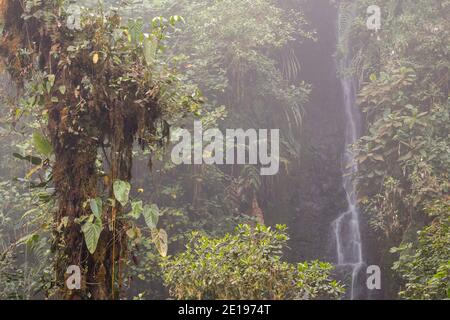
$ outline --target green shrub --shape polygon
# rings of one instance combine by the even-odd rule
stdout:
[[[342,286],[336,281],[331,279],[330,272],[333,268],[330,264],[317,261],[294,264],[288,263],[281,260],[283,250],[288,239],[285,226],[276,226],[276,230],[260,225],[253,227],[246,225],[240,225],[236,230],[235,234],[229,234],[219,239],[214,239],[194,233],[186,251],[168,259],[163,263],[164,278],[172,296],[177,299],[268,299],[272,300],[283,299],[297,299],[338,298],[344,291]]]
[[[405,283],[399,294],[401,298],[417,300],[421,299],[450,299],[450,200],[445,201],[436,201],[433,205],[428,208],[430,213],[437,216],[431,224],[418,232],[418,239],[417,243],[404,243],[398,248],[393,248],[391,252],[400,254],[398,262],[396,262],[392,268],[400,274]]]

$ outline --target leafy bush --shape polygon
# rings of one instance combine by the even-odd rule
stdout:
[[[344,291],[343,287],[336,281],[331,279],[330,272],[333,268],[330,264],[318,261],[293,264],[281,261],[282,251],[286,246],[287,238],[285,226],[278,225],[275,230],[261,225],[254,227],[247,225],[241,225],[236,228],[235,234],[228,234],[222,238],[214,239],[194,233],[186,251],[164,261],[163,268],[165,281],[170,290],[171,295],[178,299],[276,299],[299,299],[338,298]]]
[[[416,299],[447,298],[449,248],[448,229],[450,165],[450,114],[449,85],[450,71],[448,67],[449,55],[450,26],[448,18],[450,11],[450,0],[434,2],[424,0],[407,1],[381,0],[377,3],[384,11],[383,27],[377,35],[368,33],[364,19],[356,19],[353,23],[350,36],[351,49],[355,56],[352,71],[360,77],[359,104],[364,114],[366,131],[354,148],[359,170],[356,177],[362,212],[367,213],[370,224],[380,237],[379,251],[383,252],[389,247],[396,246],[391,252],[400,254],[393,267],[405,282],[399,284],[401,297]],[[357,12],[362,12],[373,3],[369,0],[352,1],[357,7]]]
[[[404,244],[398,248],[390,250],[395,253],[400,253],[400,260],[394,265],[393,269],[399,273],[405,281],[405,285],[402,291],[399,293],[402,298],[411,299],[443,299],[450,298],[450,200],[446,202],[436,201],[429,209],[430,213],[438,216],[431,225],[426,227],[418,233],[418,243],[415,245],[411,243]]]

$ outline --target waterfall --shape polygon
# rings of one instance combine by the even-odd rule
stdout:
[[[345,143],[345,148],[342,161],[343,187],[345,191],[348,207],[346,211],[340,214],[338,218],[332,223],[333,233],[336,245],[337,265],[337,269],[346,270],[351,270],[351,284],[349,290],[350,299],[358,299],[360,295],[362,286],[358,280],[359,273],[364,265],[365,265],[361,238],[360,221],[360,216],[355,188],[352,177],[358,169],[354,156],[349,147],[356,142],[360,135],[360,126],[361,122],[360,115],[356,102],[357,82],[354,76],[347,74],[346,70],[350,69],[352,65],[352,57],[348,35],[350,31],[351,24],[348,20],[347,8],[341,7],[339,14],[339,23],[338,40],[341,45],[345,55],[339,59],[338,66],[343,98],[343,104],[346,122]],[[350,12],[351,20],[355,17],[356,7],[353,5]]]

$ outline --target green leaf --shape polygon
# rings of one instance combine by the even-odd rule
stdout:
[[[38,157],[32,156],[23,156],[17,153],[13,153],[13,157],[14,157],[21,160],[27,161],[34,165],[41,165],[42,163],[42,159]]]
[[[168,236],[165,230],[163,229],[158,230],[154,229],[152,232],[152,239],[158,251],[162,257],[166,257],[167,256],[168,248]]]
[[[377,75],[374,73],[373,72],[370,76],[370,80],[373,82],[375,82],[377,79]]]
[[[143,211],[143,202],[141,201],[135,201],[131,203],[132,209],[132,210],[129,214],[132,218],[137,219],[135,220],[139,219]]]
[[[130,37],[131,42],[135,43],[139,41],[140,36],[143,34],[143,30],[144,24],[142,19],[132,20],[131,18],[128,23],[128,30]]]
[[[62,95],[64,95],[66,91],[66,86],[62,85],[61,86],[60,85],[58,89]]]
[[[113,189],[115,198],[120,202],[122,206],[126,206],[129,200],[129,194],[131,189],[131,185],[127,182],[119,180],[114,181]]]
[[[157,205],[153,204],[151,205],[146,205],[143,209],[143,214],[145,221],[147,225],[150,229],[156,229],[158,223],[159,217],[159,209]]]
[[[156,56],[158,45],[157,41],[155,40],[150,36],[149,38],[145,38],[144,41],[144,57],[147,64],[148,65],[153,65],[156,58]]]
[[[40,153],[48,158],[52,154],[53,150],[53,149],[50,143],[41,133],[37,131],[33,133],[33,144],[36,150]]]
[[[93,213],[97,218],[101,219],[102,209],[102,199],[98,197],[97,198],[89,200],[90,207]]]
[[[94,217],[95,219],[95,223],[88,220],[82,227],[82,231],[84,234],[85,242],[88,249],[91,254],[94,254],[96,250],[97,246],[102,230],[102,224],[100,219]]]
[[[50,90],[53,86],[55,82],[56,77],[55,76],[54,74],[50,74],[47,76],[48,80],[48,84],[50,88]]]
[[[185,23],[185,19],[182,16],[176,15],[169,17],[169,21],[172,26],[175,26],[176,24],[177,23],[181,21],[181,22]]]

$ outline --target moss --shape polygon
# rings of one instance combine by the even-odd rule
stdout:
[[[53,182],[55,187],[58,206],[53,223],[55,227],[53,248],[56,254],[56,273],[64,298],[74,299],[91,297],[97,299],[117,298],[114,292],[117,273],[120,280],[122,270],[114,268],[127,253],[124,220],[118,219],[123,213],[123,208],[118,205],[105,207],[102,219],[112,228],[104,228],[95,254],[91,255],[86,247],[78,219],[89,215],[85,202],[100,195],[114,199],[112,185],[115,180],[131,181],[131,174],[133,145],[136,140],[142,147],[162,145],[169,132],[167,123],[163,118],[163,107],[168,107],[167,103],[160,102],[159,88],[167,83],[153,81],[152,70],[146,62],[142,46],[131,42],[124,33],[117,38],[117,31],[120,27],[120,18],[114,13],[106,14],[99,12],[91,16],[82,31],[70,30],[65,24],[65,13],[54,0],[33,8],[31,14],[40,11],[41,19],[33,17],[25,21],[20,18],[23,9],[17,7],[18,1],[6,1],[7,11],[4,35],[7,39],[0,48],[0,54],[8,64],[8,70],[20,85],[25,81],[32,81],[35,74],[44,75],[45,89],[41,92],[30,92],[48,117],[46,133],[52,143],[55,156],[53,167]],[[86,287],[75,293],[63,289],[65,272],[69,265],[79,265],[86,276]],[[109,179],[101,178],[95,164],[99,157],[104,159],[103,170]],[[20,56],[18,48],[26,48],[29,54]],[[58,229],[63,220],[68,222],[62,229]],[[172,84],[174,80],[168,79],[168,84]],[[157,131],[163,132],[158,138]],[[24,30],[28,33],[25,39]]]

